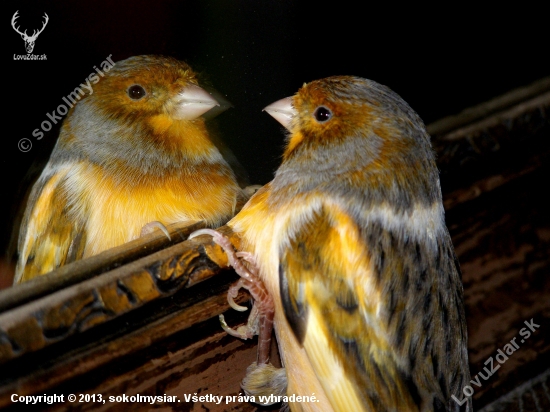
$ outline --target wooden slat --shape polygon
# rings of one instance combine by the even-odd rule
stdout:
[[[468,108],[457,114],[446,117],[435,122],[427,126],[428,133],[432,136],[446,136],[447,141],[460,138],[461,132],[468,130],[468,126],[474,124],[478,121],[490,118],[499,113],[504,112],[511,107],[520,107],[526,102],[550,91],[550,77],[546,77],[530,84],[513,90],[505,94],[473,107]]]

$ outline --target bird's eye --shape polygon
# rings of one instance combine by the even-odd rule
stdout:
[[[327,121],[332,117],[332,113],[331,110],[324,106],[320,106],[315,110],[314,115],[315,118],[318,122],[323,123]]]
[[[146,93],[145,89],[141,86],[137,84],[130,86],[127,91],[128,96],[132,99],[134,100],[138,100],[142,98],[146,95]]]

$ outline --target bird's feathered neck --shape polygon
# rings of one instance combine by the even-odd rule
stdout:
[[[388,142],[373,133],[368,136],[362,135],[350,136],[338,142],[330,141],[330,150],[326,150],[319,141],[311,142],[306,139],[286,158],[278,170],[272,183],[272,200],[274,204],[280,201],[311,191],[325,191],[331,194],[338,193],[343,196],[361,198],[366,207],[387,203],[395,205],[396,211],[410,210],[416,204],[428,206],[441,201],[441,196],[438,172],[430,149],[422,145],[407,148],[408,156],[388,156],[386,153],[396,149],[387,147],[393,143]]]
[[[122,175],[125,180],[132,176],[141,181],[147,178],[174,175],[184,176],[202,173],[202,169],[215,165],[227,165],[219,152],[208,140],[203,118],[185,122],[184,128],[175,123],[165,130],[158,130],[153,127],[147,127],[143,120],[138,123],[138,119],[126,118],[110,118],[102,114],[93,112],[93,107],[81,108],[77,106],[70,117],[65,120],[57,143],[52,156],[52,162],[64,162],[70,160],[84,160],[113,171],[112,176]],[[197,140],[203,140],[198,147]],[[80,105],[87,103],[83,101]]]

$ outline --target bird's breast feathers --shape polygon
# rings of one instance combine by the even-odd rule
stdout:
[[[67,181],[68,192],[70,197],[75,200],[75,213],[85,215],[89,247],[86,251],[86,255],[92,255],[106,249],[139,237],[142,227],[152,221],[158,221],[165,225],[188,220],[205,220],[211,224],[221,224],[233,214],[236,200],[236,190],[229,176],[215,171],[217,165],[211,165],[211,171],[205,170],[184,178],[177,174],[159,177],[147,176],[131,185],[127,184],[130,179],[121,184],[101,168],[84,162],[74,166]],[[85,205],[89,205],[87,210],[77,210]],[[126,222],[121,226],[120,221]]]

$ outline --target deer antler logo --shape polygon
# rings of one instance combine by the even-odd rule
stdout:
[[[39,34],[43,31],[49,20],[48,15],[44,12],[45,20],[41,29],[39,30],[34,30],[32,36],[28,36],[26,32],[21,32],[18,27],[15,26],[18,15],[18,11],[16,11],[12,18],[12,26],[16,32],[20,34],[25,43],[25,47],[28,54],[32,53],[36,40]]]

